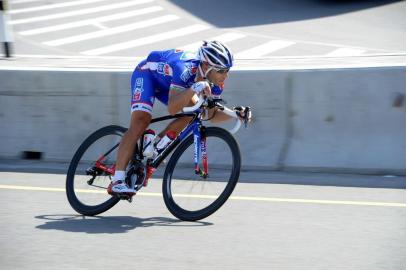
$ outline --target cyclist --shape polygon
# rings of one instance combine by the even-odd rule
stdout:
[[[153,105],[156,98],[166,105],[170,114],[174,115],[183,108],[197,103],[199,95],[203,94],[207,96],[220,96],[223,90],[224,82],[228,76],[229,69],[233,66],[233,56],[230,50],[225,45],[218,41],[203,41],[203,45],[195,52],[189,52],[175,49],[163,51],[152,51],[145,60],[138,64],[132,75],[131,82],[132,95],[130,127],[123,137],[118,150],[115,172],[108,190],[109,194],[117,194],[134,195],[135,191],[125,183],[125,172],[127,165],[131,158],[137,142],[150,124]],[[161,137],[170,129],[178,134],[190,121],[189,116],[172,121],[158,136]],[[232,118],[220,111],[212,109],[207,113],[212,122],[221,122]],[[250,121],[251,113],[244,113],[244,107],[239,107],[235,111],[240,118]]]

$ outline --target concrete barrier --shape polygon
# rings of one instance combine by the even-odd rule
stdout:
[[[318,169],[327,168],[334,168],[338,170],[386,172],[399,170],[404,172],[406,168],[406,158],[402,157],[406,149],[406,111],[402,100],[406,92],[406,68],[371,69],[351,69],[308,71],[295,73],[292,79],[291,86],[286,89],[289,93],[289,132],[289,145],[284,163],[286,167],[298,167]]]
[[[223,96],[230,106],[237,104],[253,106],[255,119],[249,129],[242,129],[237,135],[243,154],[243,164],[246,169],[326,171],[345,172],[406,174],[406,111],[403,98],[406,94],[406,67],[319,69],[299,70],[238,70],[231,73]],[[107,71],[19,70],[0,70],[0,158],[19,158],[24,151],[42,152],[44,161],[68,161],[82,141],[93,131],[105,125],[116,124],[127,126],[129,119],[129,85],[130,71]],[[155,116],[166,114],[165,108],[156,101]]]

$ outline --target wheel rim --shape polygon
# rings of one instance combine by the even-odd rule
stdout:
[[[111,181],[111,173],[105,171],[99,168],[103,166],[112,169],[116,159],[118,147],[106,155],[104,159],[100,160],[101,157],[110,149],[117,145],[121,140],[123,133],[119,131],[115,131],[99,138],[82,151],[82,154],[77,162],[72,174],[73,180],[72,185],[74,196],[78,204],[83,207],[92,208],[98,208],[110,203],[116,199],[107,194],[107,188]],[[98,172],[91,175],[86,174],[92,170]],[[95,175],[93,182],[89,182],[93,177]],[[96,162],[98,159],[101,163]]]
[[[217,204],[222,204],[225,199],[220,197],[229,189],[235,187],[231,183],[234,177],[234,168],[233,153],[229,144],[221,138],[207,135],[207,146],[209,174],[207,178],[205,178],[195,174],[194,165],[191,161],[193,160],[194,152],[194,145],[191,140],[183,153],[175,161],[176,165],[169,175],[168,189],[171,199],[176,206],[177,211],[193,213],[203,212]],[[203,169],[201,158],[199,164]],[[221,153],[217,150],[221,148]]]

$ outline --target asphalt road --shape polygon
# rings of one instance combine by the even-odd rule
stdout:
[[[406,1],[365,1],[299,0],[277,1],[255,0],[247,2],[243,0],[232,1],[142,0],[119,0],[115,1],[99,0],[62,1],[50,0],[10,0],[10,22],[14,35],[16,55],[49,55],[143,57],[150,51],[169,48],[185,48],[196,47],[202,39],[218,39],[227,43],[233,50],[237,59],[255,59],[267,57],[328,56],[358,56],[388,54],[404,54],[406,50],[406,21],[404,17],[406,10]]]
[[[160,179],[153,179],[150,186],[139,193],[132,204],[121,202],[109,211],[96,217],[84,217],[77,215],[67,202],[64,190],[65,175],[60,174],[24,173],[2,171],[0,175],[0,201],[2,206],[0,210],[0,259],[3,269],[100,269],[129,267],[136,269],[326,269],[366,269],[370,270],[379,269],[402,270],[406,262],[406,190],[395,186],[373,187],[376,182],[405,183],[406,177],[370,176],[265,173],[249,176],[243,173],[243,182],[239,183],[231,199],[215,214],[199,222],[182,222],[177,220],[168,212],[160,195]],[[359,182],[364,186],[347,185]],[[309,183],[309,178],[320,183]]]
[[[406,177],[288,173],[244,172],[232,198],[215,214],[199,222],[180,222],[168,212],[160,195],[160,179],[153,179],[149,187],[138,194],[132,204],[121,202],[112,209],[96,217],[84,217],[77,214],[68,204],[64,190],[65,179],[64,170],[53,163],[45,169],[37,164],[18,164],[0,161],[0,250],[1,269],[99,269],[127,267],[145,269],[332,269],[402,270],[406,264]],[[357,56],[381,54],[404,54],[406,41],[405,1],[275,1],[255,0],[246,5],[246,1],[215,1],[151,0],[138,5],[136,9],[151,12],[125,18],[124,13],[135,10],[125,6],[138,1],[80,1],[84,4],[54,7],[74,1],[28,0],[10,0],[16,55],[44,55],[141,57],[152,49],[188,46],[202,39],[217,37],[224,38],[240,59],[246,58],[308,56]],[[21,21],[63,13],[65,17],[25,22]],[[183,35],[178,30],[189,26],[200,31]],[[120,5],[103,11],[93,10],[109,4]],[[42,33],[31,32],[46,27],[53,27]],[[162,38],[170,31],[176,38]],[[130,41],[132,45],[128,49],[122,44]],[[77,15],[66,16],[67,11]],[[118,50],[105,50],[109,46]]]

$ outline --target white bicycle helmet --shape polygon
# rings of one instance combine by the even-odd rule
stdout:
[[[233,56],[229,48],[228,49],[225,45],[218,41],[203,41],[203,45],[198,49],[198,55],[200,60],[206,62],[211,66],[216,68],[225,69],[230,69],[233,65]]]

